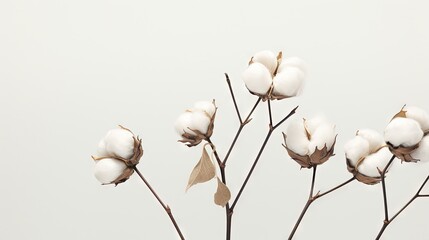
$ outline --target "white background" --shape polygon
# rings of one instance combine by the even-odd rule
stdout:
[[[188,240],[224,240],[224,209],[213,204],[214,182],[196,186],[185,194],[187,179],[201,152],[201,146],[190,149],[178,143],[173,124],[178,115],[196,101],[216,99],[219,108],[213,140],[223,157],[239,124],[222,73],[230,74],[242,113],[246,114],[257,98],[247,92],[240,76],[252,54],[261,50],[283,51],[285,56],[299,56],[307,61],[309,74],[302,97],[273,102],[274,119],[279,120],[295,106],[301,105],[296,117],[310,117],[323,112],[336,126],[339,133],[335,156],[319,168],[316,190],[326,190],[352,177],[346,170],[343,147],[359,128],[372,128],[381,132],[392,116],[405,104],[416,105],[429,111],[428,91],[429,69],[429,18],[427,1],[368,0],[352,1],[197,1],[39,0],[1,0],[0,7],[0,239],[40,240],[55,239],[178,239],[166,214],[136,176],[118,187],[100,185],[93,176],[93,162],[89,156],[95,153],[97,144],[107,131],[120,123],[142,136],[145,153],[139,167],[161,196],[170,206]],[[281,146],[285,124],[275,132],[236,208],[233,220],[233,239],[286,239],[308,196],[311,170],[302,169],[290,159]],[[370,186],[355,181],[346,187],[319,200],[312,205],[296,234],[296,239],[374,239],[382,223],[383,215],[381,185]],[[245,129],[228,163],[227,172],[230,188],[234,197],[251,165],[267,130],[267,111],[265,103],[256,112],[253,120]],[[390,209],[394,213],[412,196],[428,173],[429,164],[401,164],[397,162],[387,178]],[[429,203],[427,199],[419,199],[390,225],[383,239],[428,239]]]

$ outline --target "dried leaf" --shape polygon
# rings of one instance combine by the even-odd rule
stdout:
[[[219,205],[223,207],[227,204],[231,197],[231,195],[230,191],[226,185],[217,177],[218,186],[217,189],[216,193],[214,195],[214,200],[215,204]]]
[[[215,167],[212,162],[205,148],[203,148],[202,156],[201,156],[200,160],[194,168],[190,176],[186,190],[186,191],[191,187],[196,184],[206,182],[214,178],[215,176]]]

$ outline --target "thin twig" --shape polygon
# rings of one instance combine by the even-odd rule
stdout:
[[[292,239],[306,212],[312,203],[315,199],[313,198],[313,194],[316,176],[317,166],[316,164],[314,167],[313,165],[313,172],[311,184],[310,193],[307,201],[292,231],[290,234],[288,239],[290,240]]]
[[[268,107],[269,117],[269,127],[272,128],[273,126],[272,114],[271,107],[271,101],[269,98],[267,102]]]
[[[235,145],[241,132],[244,127],[250,120],[250,118],[256,108],[260,102],[262,98],[258,98],[258,99],[249,113],[244,121],[244,122],[241,123],[234,138],[222,163],[224,165],[226,165],[227,160],[228,160],[233,148],[234,148]]]
[[[262,145],[253,163],[251,168],[248,173],[238,193],[231,206],[231,212],[233,211],[237,203],[240,198],[242,193],[246,186],[258,162],[274,130],[284,122],[291,116],[295,113],[298,106],[297,106],[285,117],[277,124],[273,127],[270,127]],[[268,117],[272,118],[272,115]]]
[[[428,197],[429,195],[422,195],[420,194],[422,190],[429,180],[429,175],[428,175],[416,193],[395,215],[392,218],[385,221],[376,238],[376,240],[380,239],[385,230],[391,222],[395,219],[415,200],[420,197]]]
[[[226,80],[229,88],[230,92],[234,105],[236,112],[240,122],[240,124],[243,124],[242,118],[240,113],[239,110],[235,97],[232,87],[231,82],[227,73],[225,73]]]
[[[140,171],[138,170],[136,166],[134,166],[134,168],[135,172],[136,172],[158,201],[160,204],[164,209],[168,215],[174,226],[181,240],[185,240],[185,239],[175,219],[173,215],[170,207],[163,202],[155,191],[144,177]]]
[[[384,213],[385,217],[383,223],[383,225],[376,239],[379,239],[388,225],[389,225],[389,214],[387,197],[385,179],[385,175],[387,171],[387,170],[390,166],[395,158],[395,155],[393,155],[388,163],[384,168],[383,171],[380,171],[379,169],[382,185],[383,201],[384,209]]]
[[[315,176],[316,172],[316,166],[314,166],[313,169],[313,175],[312,182],[309,199],[308,200],[301,213],[288,239],[292,239],[304,216],[306,212],[312,203],[316,200],[346,185],[356,179],[355,178],[354,176],[348,180],[333,188],[325,192],[320,194],[319,192],[314,195]]]

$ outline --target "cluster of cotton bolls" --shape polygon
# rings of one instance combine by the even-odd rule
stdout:
[[[303,167],[306,168],[311,168],[312,166],[321,164],[327,161],[330,157],[334,155],[334,147],[336,139],[335,125],[329,122],[324,118],[320,117],[316,117],[308,120],[304,119],[295,121],[290,123],[285,133],[283,133],[285,144],[283,145],[288,152],[289,156]]]
[[[283,60],[281,51],[277,56],[271,51],[262,51],[255,54],[252,58],[247,69],[243,72],[242,77],[248,90],[253,94],[257,95],[265,99],[281,99],[291,97],[298,95],[301,91],[306,74],[306,65],[303,60],[296,57],[292,57],[284,59]]]
[[[196,102],[192,108],[186,111],[179,116],[175,123],[175,128],[178,133],[182,138],[180,142],[186,143],[189,147],[198,145],[201,141],[208,138],[212,135],[214,126],[214,121],[217,109],[214,100],[212,102],[208,101],[202,101]]]
[[[97,180],[104,184],[118,184],[126,181],[134,172],[133,167],[138,164],[139,161],[143,154],[143,150],[141,144],[141,139],[135,136],[130,130],[120,126],[120,127],[109,131],[103,139],[99,142],[97,156],[93,156],[95,163],[94,173]]]
[[[380,172],[378,171],[383,171],[390,160],[392,156],[381,134],[371,129],[362,129],[356,132],[356,136],[347,142],[345,146],[345,152],[348,170],[355,176],[358,181],[368,184],[375,184],[381,181]]]
[[[427,161],[429,160],[429,114],[425,111],[417,107],[411,106],[405,106],[400,112],[396,114],[386,128],[384,134],[385,139],[390,149],[395,156],[406,162]]]

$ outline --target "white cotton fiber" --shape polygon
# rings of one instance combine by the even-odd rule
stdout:
[[[423,137],[423,132],[421,129],[420,125],[417,121],[413,120],[414,119],[398,117],[393,119],[387,126],[384,133],[384,137],[385,141],[390,143],[394,146],[398,146],[409,147],[416,145]]]
[[[306,134],[304,127],[304,124],[302,119],[290,122],[285,133],[287,137],[286,138],[286,146],[291,150],[297,154],[303,156],[307,155],[308,151],[308,147],[309,141]]]
[[[182,113],[176,121],[175,124],[175,128],[177,132],[180,136],[185,133],[192,134],[190,135],[195,135],[195,133],[188,128],[188,127],[192,125],[192,112],[187,111],[187,112]]]
[[[278,95],[288,97],[292,97],[297,95],[300,94],[303,85],[304,79],[304,75],[299,69],[295,68],[288,68],[283,71],[275,76],[273,80],[273,91],[274,95]]]
[[[211,121],[211,120],[207,114],[206,112],[202,111],[194,111],[196,112],[192,112],[192,120],[190,125],[189,126],[190,129],[193,130],[197,130],[203,134],[206,134]]]
[[[308,148],[309,148],[308,154],[311,155],[316,149],[316,148],[320,150],[326,145],[328,150],[330,150],[335,140],[336,135],[335,130],[335,126],[332,124],[326,123],[322,123],[324,124],[319,125],[312,134]]]
[[[247,69],[243,72],[242,77],[242,78],[245,83],[245,84],[249,91],[259,94],[263,95],[267,93],[269,90],[272,84],[272,76],[268,69],[262,64],[257,62],[253,62],[255,63],[250,64]]]
[[[116,128],[118,129],[114,129],[110,130],[102,141],[104,141],[104,143],[99,143],[102,145],[104,144],[105,149],[106,153],[110,156],[114,156],[121,157],[127,159],[129,159],[134,153],[134,140],[133,135],[130,131],[120,128]]]
[[[391,152],[389,151],[388,147],[384,147],[375,153],[371,154],[365,158],[363,162],[358,166],[358,172],[370,177],[378,177],[381,175],[380,174],[378,170],[379,168],[382,172],[390,160],[392,156]]]
[[[371,129],[362,129],[357,132],[357,135],[362,137],[368,141],[369,146],[369,150],[370,152],[374,152],[380,148],[381,147],[386,145],[386,144],[382,135],[376,131]]]
[[[429,162],[429,135],[426,135],[419,144],[419,147],[411,153],[411,157],[414,159],[419,160],[422,162]]]
[[[199,101],[194,104],[194,109],[202,111],[205,111],[211,117],[212,117],[216,110],[216,108],[212,101]]]
[[[263,64],[269,71],[272,76],[277,67],[277,59],[276,55],[273,52],[266,50],[265,51],[261,51],[257,53],[253,56],[252,61],[255,62]]]
[[[94,169],[94,174],[98,181],[99,181],[104,184],[108,184],[112,182],[118,178],[123,172],[126,168],[126,166],[124,162],[115,159],[109,158],[105,158],[107,159],[97,160]]]
[[[278,73],[283,71],[288,68],[294,67],[299,69],[300,70],[301,70],[304,75],[304,78],[307,74],[307,67],[305,61],[297,57],[291,57],[283,59],[278,69]]]
[[[356,166],[357,162],[362,158],[368,155],[369,153],[369,144],[367,140],[360,136],[356,136],[350,140],[345,144],[344,148],[347,160],[348,159],[349,159],[352,166]]]
[[[425,132],[429,131],[429,115],[427,112],[420,108],[413,106],[407,106],[402,110],[406,111],[406,117],[409,118],[416,120],[420,125],[422,130]]]

